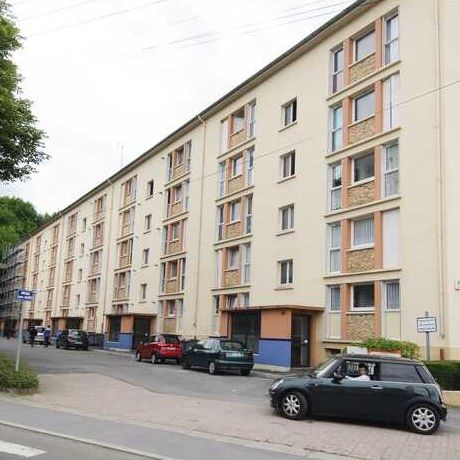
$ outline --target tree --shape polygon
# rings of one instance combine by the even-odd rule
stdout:
[[[19,179],[23,180],[29,177],[31,173],[36,172],[36,166],[49,157],[43,150],[44,132],[35,126],[37,121],[31,110],[31,102],[21,97],[21,90],[20,85],[21,78],[12,59],[12,53],[21,47],[21,37],[9,10],[9,6],[4,0],[0,0],[0,181],[7,182]]]
[[[32,204],[19,198],[5,196],[0,198],[0,251],[4,250],[13,245],[33,231],[52,216],[46,215],[39,215]]]

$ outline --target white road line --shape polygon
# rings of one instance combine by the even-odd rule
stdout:
[[[6,442],[0,440],[0,453],[6,453],[16,455],[22,457],[29,458],[37,456],[47,452],[41,450],[17,444]]]

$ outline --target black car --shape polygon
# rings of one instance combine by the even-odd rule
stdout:
[[[61,332],[58,336],[55,344],[57,349],[62,348],[66,349],[73,348],[77,349],[88,350],[88,339],[87,335],[85,331],[73,329],[69,329]]]
[[[372,355],[335,355],[308,376],[283,378],[275,381],[270,388],[271,405],[286,418],[296,420],[312,415],[352,418],[371,421],[391,422],[407,425],[412,431],[422,434],[430,434],[437,430],[441,420],[446,421],[447,411],[440,388],[424,364],[419,361],[401,358]]]
[[[224,369],[233,370],[239,370],[241,375],[248,376],[254,365],[253,353],[245,348],[241,342],[227,339],[207,339],[195,343],[190,347],[184,347],[184,351],[182,357],[182,368],[187,369],[194,367],[206,368],[210,374],[215,374]]]

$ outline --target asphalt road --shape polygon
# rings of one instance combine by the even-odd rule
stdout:
[[[237,399],[241,402],[257,404],[268,404],[266,395],[272,380],[252,375],[245,377],[231,372],[209,379],[206,371],[199,370],[183,371],[181,367],[173,362],[163,364],[153,365],[147,361],[140,363],[136,362],[132,354],[118,354],[95,350],[86,351],[56,349],[52,347],[45,348],[40,345],[35,345],[33,349],[27,344],[23,346],[21,355],[31,367],[41,374],[78,373],[99,373],[155,392],[176,395],[212,398],[229,401]],[[0,350],[14,357],[17,341],[0,338]],[[219,383],[216,386],[216,377]]]

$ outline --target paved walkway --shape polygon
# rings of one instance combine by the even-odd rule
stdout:
[[[418,459],[454,460],[460,458],[460,431],[453,420],[442,426],[434,436],[422,436],[398,428],[376,427],[363,424],[341,423],[319,420],[308,420],[300,422],[293,422],[273,415],[268,403],[258,406],[237,402],[230,402],[183,396],[159,394],[97,374],[78,374],[54,375],[42,375],[42,391],[36,395],[17,398],[15,400],[24,404],[120,423],[158,430],[163,430],[205,438],[209,441],[225,441],[249,448],[259,447],[293,455],[304,455],[308,453],[325,453],[364,459],[382,459],[387,460]],[[0,406],[11,401],[7,396],[0,396]],[[1,410],[1,418],[10,417],[9,411]]]

